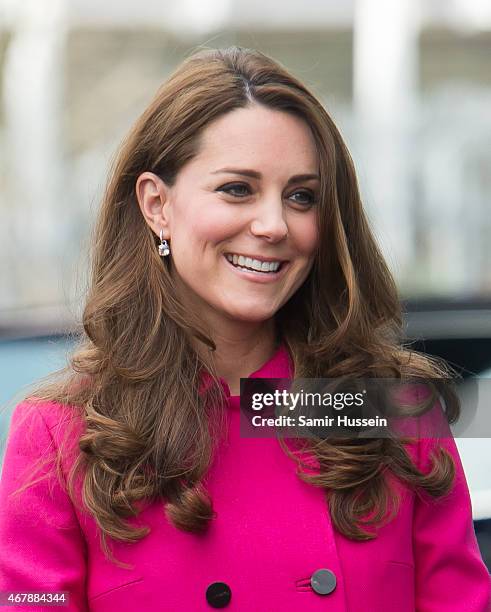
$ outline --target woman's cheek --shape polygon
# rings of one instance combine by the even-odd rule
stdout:
[[[312,254],[317,246],[319,238],[319,234],[315,218],[311,219],[306,219],[305,222],[296,234],[298,241],[299,248],[301,252],[307,255]]]

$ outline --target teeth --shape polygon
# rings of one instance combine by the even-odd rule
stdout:
[[[234,254],[226,254],[227,259],[236,266],[241,267],[245,269],[247,268],[255,270],[261,272],[271,272],[277,271],[280,265],[280,262],[264,262],[248,257],[241,256]]]

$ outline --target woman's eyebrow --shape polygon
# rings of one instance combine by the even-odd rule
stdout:
[[[237,174],[260,180],[262,178],[262,174],[257,171],[249,169],[245,169],[235,168],[225,167],[212,172],[211,174],[226,173]],[[296,175],[290,177],[286,184],[298,183],[297,182],[309,180],[320,180],[320,176],[317,174],[307,173]]]

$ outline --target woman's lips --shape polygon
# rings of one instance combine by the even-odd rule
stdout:
[[[254,282],[265,283],[273,282],[282,277],[290,265],[290,261],[286,261],[281,264],[279,269],[275,272],[269,272],[265,273],[252,271],[241,269],[235,266],[229,261],[224,254],[223,257],[228,265],[235,273],[243,278]]]

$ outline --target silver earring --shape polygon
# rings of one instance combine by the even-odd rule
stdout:
[[[159,255],[162,256],[168,256],[170,253],[170,248],[168,243],[167,240],[163,239],[163,231],[161,228],[160,233],[160,239],[161,243],[158,247]]]

